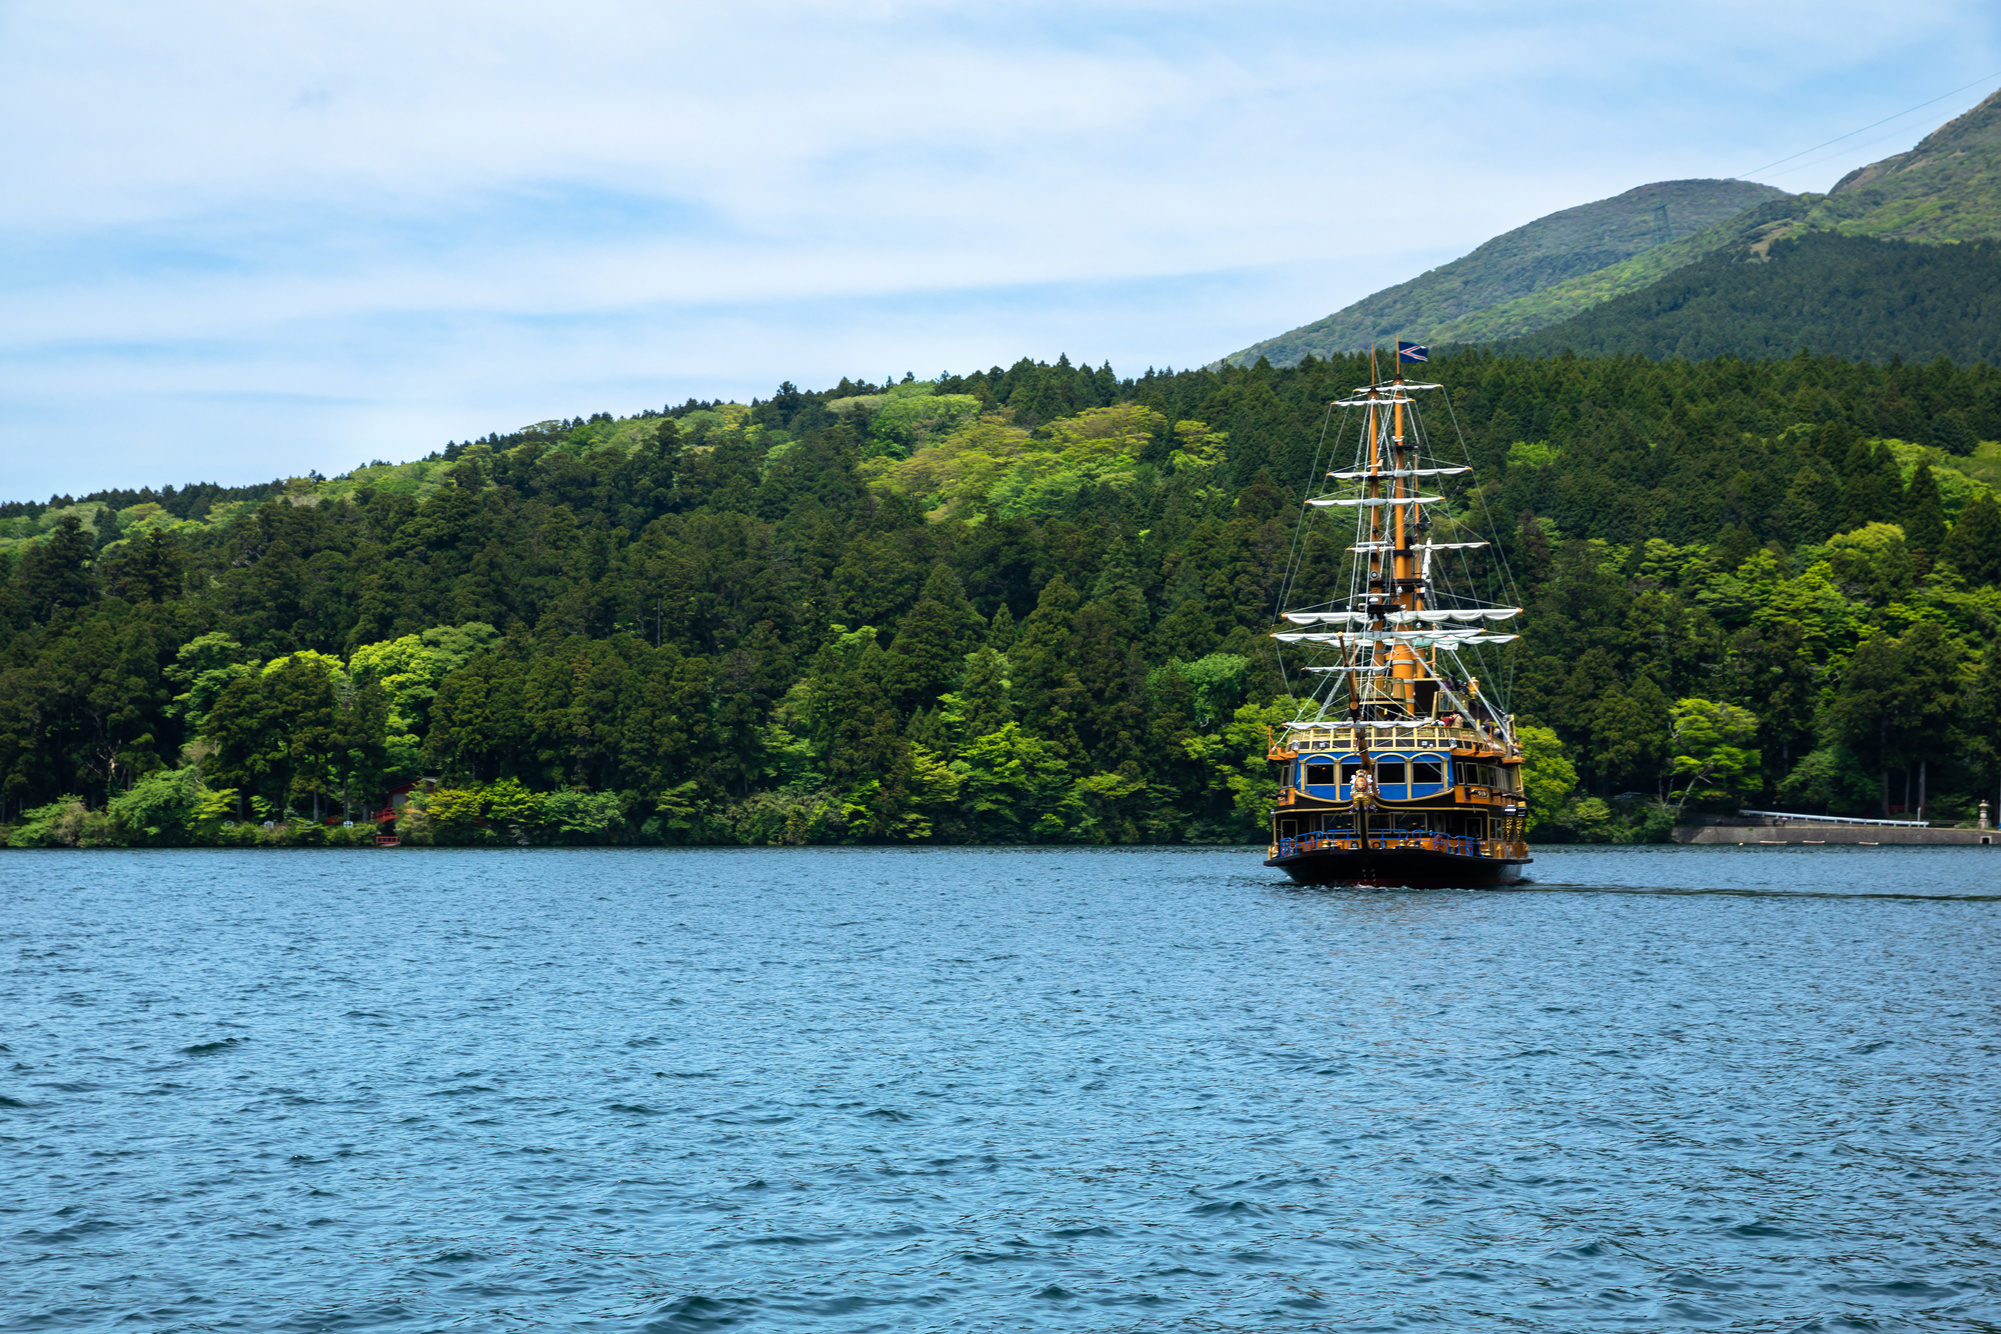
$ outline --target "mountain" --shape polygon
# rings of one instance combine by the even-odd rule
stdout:
[[[1250,364],[1263,355],[1277,365],[1292,365],[1308,354],[1323,357],[1400,336],[1443,341],[1438,330],[1479,311],[1532,296],[1541,291],[1686,240],[1754,206],[1791,197],[1770,186],[1735,180],[1685,180],[1647,184],[1613,197],[1553,213],[1490,240],[1467,255],[1402,284],[1382,290],[1328,317],[1229,355],[1230,364]],[[1690,263],[1707,249],[1679,261]]]
[[[1549,216],[1486,243],[1458,261],[1373,295],[1325,319],[1234,354],[1225,360],[1242,364],[1262,355],[1281,365],[1402,335],[1443,345],[1531,338],[1523,349],[1564,346],[1605,350],[1701,346],[1748,356],[1767,346],[1793,351],[1803,342],[1844,355],[1874,357],[1908,337],[1907,349],[1987,346],[1976,329],[1944,334],[1937,322],[1964,326],[1964,307],[1934,309],[1922,303],[1949,292],[1955,300],[1984,300],[1978,262],[1816,244],[1790,256],[1786,274],[1757,276],[1744,269],[1705,268],[1700,275],[1683,271],[1713,256],[1762,261],[1779,242],[1824,232],[1859,239],[1937,244],[2001,238],[2001,91],[1908,150],[1851,172],[1824,194],[1791,194],[1741,181],[1669,181]],[[1839,280],[1896,318],[1856,326],[1798,289],[1810,327],[1753,329],[1756,313],[1811,272]],[[1665,283],[1659,292],[1575,325],[1565,323],[1601,306]],[[1716,314],[1740,278],[1747,304],[1719,325]],[[1888,286],[1907,279],[1920,284],[1900,306]],[[1641,333],[1633,322],[1672,317],[1659,331]],[[1663,206],[1670,225],[1658,226]]]
[[[1516,337],[1515,350],[1687,357],[1790,355],[1800,347],[1866,360],[1947,358],[2001,361],[2001,216],[2001,93],[1995,93],[1909,150],[1847,174],[1826,195],[1808,194],[1770,201],[1688,238],[1523,298],[1489,307],[1433,332],[1434,341],[1484,342]]]
[[[1515,354],[1645,355],[1699,360],[1728,355],[1751,360],[1791,356],[1801,348],[1858,360],[1927,362],[1941,355],[1959,364],[2001,363],[2001,243],[1989,240],[1938,246],[1821,231],[1806,231],[1770,245],[1760,258],[1745,249],[1711,255],[1641,290],[1626,293],[1506,345]]]
[[[2001,91],[1933,133],[1912,149],[1849,173],[1826,194],[1803,194],[1770,200],[1686,238],[1527,295],[1475,311],[1431,332],[1433,342],[1480,342],[1519,337],[1550,326],[1624,294],[1638,291],[1709,255],[1735,253],[1761,259],[1777,241],[1814,232],[1928,243],[2001,238]],[[1928,266],[1885,255],[1871,284]],[[1864,251],[1815,249],[1814,256],[1842,255],[1841,265],[1853,268]],[[1657,301],[1626,307],[1622,322],[1640,308],[1661,305],[1684,288],[1672,284]],[[1608,326],[1592,321],[1584,326],[1594,339]]]

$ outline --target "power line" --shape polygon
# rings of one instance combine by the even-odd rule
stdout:
[[[1974,87],[2001,76],[2001,74],[1990,74],[1974,81],[1893,115],[1810,148],[1787,156],[1749,172],[1743,173],[1738,179],[1749,178],[1777,166],[1873,129]]]

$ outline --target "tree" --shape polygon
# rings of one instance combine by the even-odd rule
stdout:
[[[1685,698],[1675,702],[1672,711],[1670,778],[1681,786],[1669,790],[1677,823],[1690,798],[1705,802],[1733,802],[1756,790],[1761,781],[1756,743],[1759,724],[1756,716],[1740,706],[1697,698]]]
[[[1851,656],[1825,716],[1829,742],[1849,749],[1879,775],[1879,806],[1886,819],[1891,811],[1891,771],[1928,764],[1950,745],[1947,723],[1954,713],[1960,649],[1933,622],[1919,622],[1900,639],[1879,633],[1864,641]]]
[[[2001,582],[2001,510],[1992,493],[1983,493],[1966,504],[1939,550],[1939,555],[1972,585],[1991,585]]]
[[[1667,762],[1671,723],[1670,701],[1650,675],[1642,673],[1629,690],[1613,689],[1599,707],[1592,728],[1594,768],[1601,774],[1608,796],[1611,785],[1651,784]]]
[[[983,647],[967,655],[959,690],[944,697],[945,716],[953,733],[963,743],[998,731],[1016,720],[1009,679],[1010,666],[1007,657],[990,647]]]
[[[253,675],[236,676],[222,689],[203,722],[203,732],[217,747],[213,765],[219,780],[247,789],[277,810],[290,811],[296,798],[311,797],[317,814],[320,799],[336,791],[355,739],[343,724],[336,688],[347,685],[339,661],[309,650],[272,660]]]
[[[1082,605],[1076,592],[1060,574],[1044,585],[1036,610],[1022,624],[1014,649],[1009,654],[1020,714],[1027,729],[1050,740],[1067,759],[1076,753],[1075,720],[1083,688],[1071,666],[1076,614]]]
[[[1516,735],[1523,752],[1523,786],[1528,808],[1526,828],[1530,836],[1556,816],[1577,786],[1577,773],[1556,733],[1547,727],[1524,724],[1517,726]]]
[[[1833,513],[1838,497],[1829,482],[1817,468],[1809,464],[1801,467],[1795,474],[1777,510],[1777,524],[1789,544],[1798,547],[1822,542],[1831,533],[1835,517]]]
[[[1894,454],[1887,445],[1879,442],[1873,448],[1865,441],[1857,440],[1850,450],[1846,462],[1839,530],[1844,532],[1869,523],[1897,521],[1903,495],[1901,472]]]
[[[91,570],[93,547],[77,515],[69,512],[61,517],[54,531],[43,542],[32,545],[24,552],[18,576],[21,600],[35,621],[48,621],[58,613],[86,606],[97,594]]]
[[[1914,556],[1928,570],[1931,562],[1939,555],[1946,537],[1945,517],[1938,487],[1929,464],[1921,463],[1917,466],[1905,495],[1901,525]]]
[[[928,706],[953,685],[967,654],[982,640],[986,626],[969,602],[958,579],[942,560],[934,565],[918,601],[904,617],[890,649],[891,695],[898,706],[907,711]]]
[[[126,543],[122,550],[113,552],[100,559],[99,565],[106,593],[132,601],[164,602],[179,594],[185,573],[186,554],[180,542],[163,528],[153,527],[145,530],[141,536]]]

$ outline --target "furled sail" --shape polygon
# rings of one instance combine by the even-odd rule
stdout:
[[[1508,619],[1522,613],[1522,608],[1479,608],[1471,609],[1426,608],[1414,611],[1402,611],[1388,614],[1386,618],[1391,624],[1406,624],[1414,622],[1441,621],[1495,621]]]
[[[1425,646],[1459,643],[1492,643],[1507,642],[1519,636],[1483,634],[1469,629],[1440,629],[1421,630],[1360,630],[1343,633],[1278,632],[1272,635],[1274,639],[1288,643],[1300,642],[1328,644],[1361,643],[1402,643]]]
[[[1326,476],[1340,480],[1352,480],[1376,478],[1400,478],[1454,475],[1471,471],[1470,466],[1400,469],[1373,471],[1330,472]]]
[[[1442,502],[1442,496],[1408,496],[1395,498],[1389,497],[1342,498],[1310,499],[1307,504],[1317,507],[1372,507],[1415,504],[1429,504]]]

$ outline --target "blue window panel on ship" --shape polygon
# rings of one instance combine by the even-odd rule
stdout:
[[[1325,755],[1305,757],[1300,763],[1298,787],[1309,795],[1318,799],[1339,800],[1346,796],[1345,788],[1336,781],[1338,776],[1338,763],[1333,757]]]
[[[1408,798],[1407,782],[1404,776],[1408,771],[1409,756],[1397,754],[1383,754],[1375,757],[1379,793],[1385,800],[1400,801]]]
[[[1379,786],[1380,795],[1391,800],[1421,799],[1441,795],[1449,785],[1449,761],[1437,754],[1417,753],[1409,755],[1384,754],[1372,757],[1381,773],[1394,764],[1406,778],[1393,784],[1386,782]],[[1348,800],[1352,798],[1352,781],[1344,782],[1338,779],[1350,776],[1360,763],[1354,754],[1338,756],[1320,755],[1304,757],[1299,763],[1296,785],[1299,790],[1317,799]]]
[[[1414,798],[1425,798],[1437,796],[1446,791],[1448,774],[1445,757],[1434,754],[1417,754],[1410,757],[1411,771],[1410,795]]]

